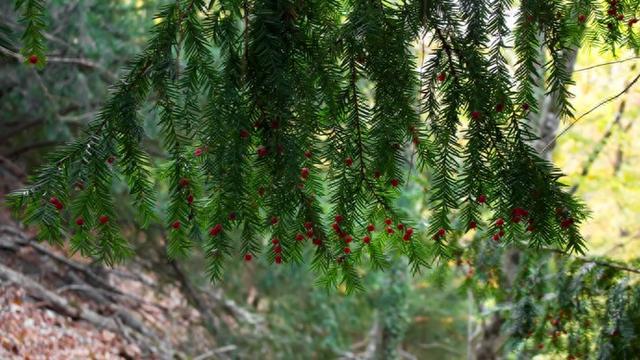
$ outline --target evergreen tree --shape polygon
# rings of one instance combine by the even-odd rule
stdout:
[[[586,0],[528,0],[516,5],[504,0],[427,1],[315,0],[176,0],[158,11],[147,47],[130,64],[95,120],[89,125],[84,136],[52,153],[47,164],[34,175],[30,186],[10,198],[27,223],[38,225],[40,239],[60,244],[70,231],[72,249],[112,265],[132,252],[119,229],[112,189],[114,183],[126,183],[143,227],[161,216],[169,232],[169,257],[186,256],[195,244],[204,250],[211,279],[221,278],[224,262],[233,259],[249,261],[261,253],[275,264],[303,262],[305,246],[312,248],[311,263],[325,286],[345,285],[348,291],[361,288],[357,267],[368,262],[373,268],[388,268],[390,256],[404,253],[414,271],[457,254],[456,236],[478,226],[486,237],[506,245],[526,245],[582,253],[585,245],[578,228],[587,215],[583,205],[563,188],[560,171],[539,156],[530,143],[537,138],[524,119],[538,108],[534,90],[538,83],[557,97],[560,117],[573,118],[570,72],[564,66],[569,50],[586,43],[613,51],[621,47],[638,49],[637,0],[598,2]],[[422,221],[407,217],[393,204],[408,176],[407,150],[416,157],[420,169],[433,173],[433,185],[427,194],[431,214]],[[46,65],[43,0],[17,0],[25,25],[22,50],[26,62],[42,68]],[[148,136],[141,124],[140,108],[150,101],[158,115],[159,135],[169,160],[154,164],[141,142]],[[430,42],[432,50],[426,64],[417,64],[413,49],[417,39]],[[160,213],[155,211],[157,194],[167,192],[170,205]],[[549,62],[540,63],[540,49],[549,54]],[[507,27],[514,9],[515,29]]]

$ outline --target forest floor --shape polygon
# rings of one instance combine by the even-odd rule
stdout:
[[[152,274],[136,268],[130,263],[128,268],[120,267],[108,269],[90,264],[87,259],[76,256],[71,257],[61,248],[55,248],[33,241],[33,234],[17,227],[5,212],[0,215],[0,359],[58,359],[181,358],[207,353],[208,349],[215,348],[214,338],[203,324],[202,315],[190,303],[178,284],[162,282]],[[219,352],[234,350],[224,346]]]

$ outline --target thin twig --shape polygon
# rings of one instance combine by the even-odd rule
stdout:
[[[589,110],[573,120],[570,124],[552,139],[541,151],[543,154],[549,146],[557,141],[559,137],[563,135],[574,126],[577,122],[597,109],[602,106],[616,99],[627,92],[640,78],[640,72],[625,88],[617,94],[606,99],[596,105]]]
[[[574,70],[574,72],[578,72],[585,71],[600,67],[605,66],[622,63],[633,60],[640,59],[640,56],[634,56],[629,58],[613,61],[602,63],[587,67],[576,70]]]

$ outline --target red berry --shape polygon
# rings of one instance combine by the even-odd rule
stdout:
[[[33,54],[29,56],[28,60],[30,64],[34,64],[34,65],[38,63],[39,59],[37,55]]]
[[[336,233],[340,233],[341,231],[341,230],[339,226],[335,221],[333,224],[332,222],[332,227],[333,229]]]
[[[440,228],[438,231],[438,233],[437,233],[439,237],[444,237],[446,233],[446,230],[444,228]]]
[[[586,15],[582,14],[581,13],[578,17],[578,22],[580,23],[584,23],[586,20]]]
[[[386,227],[386,232],[389,234],[393,234],[394,232],[393,228],[392,228],[389,226]]]
[[[244,255],[244,259],[246,262],[250,262],[252,259],[252,255],[248,253]]]
[[[176,221],[174,222],[173,222],[171,226],[173,227],[171,228],[178,229],[179,229],[181,225],[180,221]]]
[[[276,246],[275,246],[273,250],[274,252],[274,253],[278,254],[282,253],[282,247],[278,245]]]
[[[404,225],[401,223],[400,222],[397,226],[398,231],[399,230],[403,230],[404,229]]]
[[[298,241],[303,241],[304,239],[304,235],[300,233],[298,233],[297,235],[296,233],[295,240]]]
[[[282,262],[282,257],[280,255],[276,255],[278,256],[275,256],[275,263],[277,264],[281,264]]]
[[[353,159],[351,157],[347,157],[344,161],[346,166],[351,167],[353,163]]]
[[[405,233],[403,236],[403,240],[405,241],[409,241],[411,237],[411,234]]]
[[[215,226],[210,229],[209,234],[214,237],[218,235],[223,229],[221,224],[216,224]]]
[[[375,179],[379,179],[381,176],[381,172],[379,170],[375,170],[373,175]]]
[[[109,217],[105,215],[103,215],[99,217],[99,221],[101,224],[105,224],[109,221]]]
[[[368,232],[372,232],[376,229],[375,228],[374,224],[368,224],[367,226],[367,230]]]
[[[312,152],[309,150],[308,150],[304,152],[304,156],[307,158],[311,158],[312,156]]]
[[[442,72],[438,74],[437,79],[440,82],[444,82],[446,79],[446,74],[443,72]]]
[[[84,219],[82,217],[78,217],[76,220],[76,224],[79,226],[85,225],[84,224]]]
[[[494,234],[492,238],[494,241],[498,242],[500,239],[500,235],[498,234]]]
[[[487,199],[486,195],[482,194],[477,197],[477,202],[481,204],[487,203],[486,202]]]
[[[190,193],[187,197],[187,200],[188,204],[192,204],[194,200],[194,196],[191,194]]]
[[[399,184],[399,180],[394,178],[393,180],[392,178],[390,182],[392,187],[397,187]]]
[[[115,159],[115,157],[113,156],[109,156],[107,159],[107,163],[112,164],[114,163]]]
[[[339,214],[335,216],[335,222],[339,224],[340,223],[344,220],[344,217],[341,215]]]
[[[566,218],[561,221],[561,228],[566,229],[570,227],[574,222],[572,218]]]
[[[607,12],[607,14],[611,16],[615,16],[616,14],[616,9],[612,8],[609,8]]]
[[[54,205],[58,204],[59,203],[60,203],[59,199],[56,197],[54,196],[49,199],[49,203],[53,204]]]
[[[539,343],[541,344],[537,344],[539,345],[537,346],[539,349],[543,349],[544,348],[544,344],[543,343]]]
[[[266,156],[268,152],[266,147],[261,145],[257,149],[257,155],[262,158]]]
[[[271,243],[275,245],[279,244],[279,239],[276,237],[274,237],[271,242],[273,242]]]
[[[500,237],[504,236],[505,233],[504,230],[501,229],[498,233],[498,234]]]
[[[346,235],[344,239],[345,243],[348,243],[352,242],[352,238],[353,239],[351,235]]]
[[[502,103],[498,103],[495,108],[496,112],[502,112],[504,109],[504,104]]]
[[[203,152],[202,148],[199,147],[195,149],[194,154],[197,157],[201,156]]]
[[[391,225],[392,223],[392,219],[388,218],[386,218],[384,222],[385,222],[386,225]]]
[[[514,223],[519,223],[521,220],[521,216],[513,216],[511,220]]]
[[[247,139],[250,135],[249,131],[245,129],[241,129],[239,133],[241,139]]]
[[[321,245],[322,243],[322,241],[320,239],[314,238],[312,241],[313,244],[317,246]]]
[[[186,178],[182,178],[179,180],[179,184],[181,187],[185,187],[189,185],[189,180]]]
[[[410,227],[408,229],[407,227],[406,234],[408,234],[410,236],[414,233],[414,229]]]
[[[470,229],[476,229],[477,227],[477,223],[474,221],[470,221],[468,227]]]
[[[301,170],[301,177],[306,180],[309,176],[309,169],[307,167],[303,167]]]
[[[624,16],[623,14],[619,14],[617,17],[617,19],[621,21],[624,20]]]
[[[351,253],[351,249],[349,247],[345,247],[344,249],[344,253],[346,254],[350,254]]]
[[[524,103],[522,104],[522,108],[524,111],[528,111],[530,107],[528,103]]]
[[[475,111],[471,112],[471,117],[475,120],[479,119],[480,117],[480,112],[478,111]]]
[[[270,220],[271,225],[275,225],[277,224],[279,220],[277,216],[272,216]]]
[[[498,227],[502,227],[504,224],[504,219],[500,218],[498,218],[495,223],[496,226]]]
[[[363,241],[365,244],[369,244],[371,240],[370,236],[366,235],[363,237]]]
[[[237,214],[234,212],[230,212],[228,215],[228,219],[231,221],[235,221],[237,218]]]
[[[313,227],[313,223],[309,221],[308,221],[304,223],[304,228],[308,229],[312,229]]]
[[[312,238],[314,233],[312,228],[311,228],[309,229],[308,229],[306,233],[307,237],[311,238],[311,236]]]

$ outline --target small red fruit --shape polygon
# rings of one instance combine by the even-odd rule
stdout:
[[[468,227],[470,229],[476,229],[477,227],[477,223],[474,221],[470,221]]]
[[[278,254],[282,253],[282,247],[278,245],[276,246],[275,246],[273,250],[274,252],[274,253]]]
[[[303,241],[304,239],[304,235],[300,233],[298,233],[297,235],[296,233],[295,240],[298,241]]]
[[[194,154],[197,157],[201,156],[203,152],[202,148],[199,147],[195,149]]]
[[[385,222],[386,225],[391,225],[392,223],[392,219],[388,218],[386,218],[384,222]]]
[[[393,228],[392,228],[389,226],[386,227],[386,232],[389,234],[393,234],[394,232]]]
[[[346,166],[351,167],[353,163],[353,159],[351,157],[347,157],[344,161]]]
[[[271,243],[275,245],[279,244],[279,239],[276,237],[274,237],[271,242],[273,242]]]
[[[235,221],[237,218],[237,214],[234,212],[230,212],[228,215],[228,219],[231,221]]]
[[[34,65],[38,63],[39,59],[37,55],[33,54],[29,56],[28,60],[30,64],[34,64]]]
[[[442,72],[437,75],[437,80],[440,82],[444,82],[446,79],[446,74],[443,72]]]
[[[336,233],[340,233],[341,231],[341,230],[339,226],[335,221],[333,224],[332,222],[332,227],[333,229]]]
[[[309,176],[309,169],[306,167],[305,167],[301,169],[301,173],[300,173],[302,178],[306,180]]]
[[[187,197],[187,200],[188,204],[192,204],[194,200],[194,196],[191,194],[190,193]]]
[[[109,217],[105,215],[103,215],[99,217],[99,221],[101,224],[105,224],[109,221]]]
[[[404,225],[401,223],[400,222],[397,226],[397,229],[402,231],[404,229]]]
[[[480,118],[480,112],[478,111],[472,111],[471,114],[472,119],[476,120]]]
[[[366,235],[363,238],[363,242],[366,244],[370,244],[371,239],[370,236]]]
[[[115,160],[115,157],[113,156],[109,156],[107,159],[107,163],[109,164],[113,164]]]
[[[498,227],[502,227],[504,224],[504,219],[500,218],[499,217],[496,221],[495,225]]]
[[[312,241],[313,244],[317,246],[321,245],[322,243],[322,241],[320,239],[314,238]]]
[[[410,227],[406,229],[406,234],[410,236],[412,236],[413,232],[414,234],[414,229]]]
[[[177,230],[178,229],[179,229],[181,225],[180,221],[176,221],[174,222],[173,222],[171,226],[172,228]]]
[[[567,219],[563,219],[560,224],[561,228],[566,229],[570,227],[574,222],[572,218],[565,218]]]
[[[376,229],[375,228],[374,224],[368,224],[367,226],[367,230],[368,232],[372,232]]]
[[[248,253],[244,255],[244,259],[246,262],[250,262],[252,259],[252,255]]]
[[[500,239],[500,235],[498,234],[494,234],[492,238],[494,241],[498,242]]]
[[[624,20],[624,15],[622,14],[618,14],[617,19],[617,20],[621,21]]]
[[[304,228],[308,229],[312,229],[313,227],[313,223],[309,221],[308,221],[304,223]]]
[[[486,203],[487,198],[486,195],[482,194],[477,197],[477,201],[479,204],[483,204]]]
[[[390,182],[392,187],[397,187],[399,184],[399,180],[394,178],[393,180],[392,178]]]
[[[499,236],[501,237],[505,235],[505,233],[503,229],[501,229],[498,233]]]
[[[308,150],[304,152],[304,156],[309,159],[312,157],[312,152]]]
[[[543,349],[544,348],[544,344],[542,343],[541,343],[537,345],[538,349]]]
[[[276,225],[279,221],[278,217],[276,216],[272,216],[270,220],[270,224],[272,225]]]
[[[314,233],[312,228],[311,228],[307,230],[306,234],[308,238],[314,237],[313,236]]]
[[[261,158],[266,156],[268,152],[266,147],[261,145],[257,149],[257,155]]]
[[[339,214],[335,216],[335,222],[339,224],[340,223],[344,220],[344,217],[341,215]]]
[[[352,242],[353,239],[351,235],[346,235],[344,239],[345,243],[349,243]]]
[[[379,179],[381,176],[381,172],[379,170],[375,170],[373,176],[375,179]]]
[[[581,23],[585,23],[586,19],[586,15],[582,14],[581,13],[578,17],[578,22]]]
[[[249,131],[245,129],[241,129],[239,133],[241,139],[247,139],[250,135]]]
[[[182,187],[187,187],[189,184],[189,180],[186,178],[181,178],[179,181],[179,185]]]
[[[438,233],[437,233],[439,237],[444,237],[446,233],[446,230],[444,228],[440,228],[438,231]]]
[[[530,107],[528,103],[524,103],[522,104],[522,108],[524,111],[528,111]]]
[[[209,234],[212,236],[217,236],[223,229],[221,224],[216,224],[215,226],[210,229]]]
[[[407,233],[406,232],[403,236],[403,240],[405,241],[409,241],[411,237],[411,234]]]
[[[77,225],[80,226],[84,225],[84,219],[82,217],[78,217],[75,222],[76,222]]]
[[[350,254],[351,253],[351,249],[349,247],[345,247],[344,249],[344,253],[346,254]]]
[[[275,256],[275,263],[277,264],[281,264],[282,262],[282,257],[280,255],[276,255],[278,256]]]

